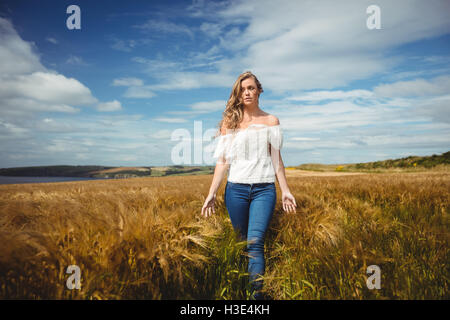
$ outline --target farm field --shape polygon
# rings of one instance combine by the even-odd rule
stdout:
[[[243,253],[244,243],[237,242],[225,208],[223,196],[225,181],[221,184],[216,201],[216,214],[205,219],[199,214],[213,175],[185,176],[145,177],[128,179],[0,186],[0,299],[247,299],[249,295],[247,286],[246,259]],[[449,299],[449,209],[450,171],[401,172],[397,173],[318,172],[298,170],[286,170],[288,183],[298,205],[296,214],[287,214],[282,211],[280,191],[277,184],[278,201],[266,241],[266,264],[265,289],[268,296],[276,299]],[[380,266],[382,288],[369,290],[366,284],[370,264]],[[69,265],[77,265],[81,273],[81,289],[69,290],[65,284],[70,275],[66,272]]]

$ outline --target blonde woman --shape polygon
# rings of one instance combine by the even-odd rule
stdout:
[[[297,207],[295,199],[289,189],[286,179],[285,170],[280,151],[283,139],[279,121],[277,117],[261,110],[259,106],[259,96],[263,91],[262,87],[256,76],[249,72],[245,72],[238,77],[234,84],[222,118],[219,124],[218,141],[214,156],[217,161],[213,178],[208,195],[201,210],[201,214],[206,217],[215,212],[215,205],[216,193],[226,173],[228,177],[224,195],[226,207],[234,229],[242,239],[248,241],[247,249],[249,256],[248,270],[252,287],[252,299],[262,299],[262,281],[257,279],[265,273],[264,244],[265,234],[273,215],[277,197],[275,183],[276,176],[281,192],[282,207],[287,212],[295,212]]]

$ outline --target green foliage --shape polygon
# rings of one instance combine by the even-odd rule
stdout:
[[[361,169],[377,169],[384,168],[382,169],[397,168],[414,168],[421,167],[429,169],[435,167],[439,165],[450,165],[450,150],[440,155],[425,156],[421,157],[417,156],[411,156],[403,158],[397,159],[390,159],[382,161],[371,162],[365,163],[359,163],[347,166],[348,168]]]

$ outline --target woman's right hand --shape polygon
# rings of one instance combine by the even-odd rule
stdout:
[[[214,194],[209,194],[205,200],[204,204],[202,208],[201,214],[206,217],[210,216],[212,210],[212,213],[215,213],[215,203],[216,195]]]

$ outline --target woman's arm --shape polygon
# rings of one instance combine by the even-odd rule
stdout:
[[[296,203],[295,199],[291,193],[288,185],[285,173],[285,169],[280,150],[272,146],[270,148],[270,153],[275,174],[282,193],[282,199],[283,209],[288,212],[296,212]],[[271,118],[271,125],[279,125],[280,123],[277,117],[273,116]]]
[[[230,165],[225,158],[225,154],[222,154],[218,159],[215,168],[213,177],[209,191],[202,208],[201,213],[203,215],[206,217],[211,215],[211,213],[215,213],[215,201],[217,192],[224,177],[228,170]],[[220,131],[222,136],[226,133],[226,129],[223,125]]]
[[[275,171],[276,177],[282,193],[282,203],[284,211],[289,212],[295,212],[297,207],[296,202],[294,197],[291,193],[287,183],[284,164],[282,159],[280,150],[276,150],[275,152],[271,152],[271,156]]]
[[[229,168],[230,164],[228,163],[227,163],[223,158],[218,160],[216,165],[215,167],[214,174],[211,185],[209,190],[209,194],[217,195],[216,194],[218,189],[225,175]]]
[[[272,162],[274,163],[278,163],[278,165],[274,166],[275,170],[275,174],[280,187],[282,193],[290,193],[290,190],[288,186],[287,181],[285,174],[285,169],[280,150],[276,150],[275,155],[276,156],[272,156]]]
[[[208,217],[213,213],[215,213],[215,202],[217,191],[230,165],[221,157],[218,161],[216,165],[213,178],[208,195],[206,198],[201,211],[202,216]]]

